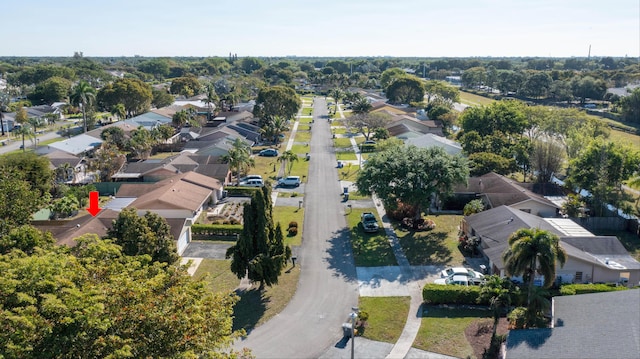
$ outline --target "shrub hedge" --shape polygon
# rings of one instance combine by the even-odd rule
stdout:
[[[628,287],[620,286],[615,286],[615,284],[567,284],[561,286],[560,291],[560,295],[571,295],[592,293],[605,292],[615,291],[622,290],[626,290]]]
[[[485,305],[489,303],[477,302],[480,292],[480,286],[441,285],[437,284],[426,284],[423,288],[423,292],[422,294],[424,302],[431,304],[460,304],[479,305],[477,304]]]
[[[260,188],[256,187],[233,187],[229,186],[231,187],[224,187],[225,191],[227,191],[227,195],[230,196],[244,196],[251,197],[252,195],[255,191],[260,190]]]
[[[232,236],[239,235],[242,231],[243,226],[238,224],[234,225],[230,224],[194,224],[191,226],[191,230],[194,235],[199,235],[222,236]]]

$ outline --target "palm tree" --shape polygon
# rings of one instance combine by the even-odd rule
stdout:
[[[14,128],[13,132],[14,136],[21,136],[22,138],[22,149],[24,153],[26,150],[25,141],[25,137],[31,139],[33,143],[34,135],[34,133],[32,128],[30,124],[29,123],[25,123],[20,126],[21,127],[15,128]]]
[[[500,317],[504,310],[509,308],[514,298],[517,298],[519,288],[513,285],[513,283],[507,278],[501,278],[495,275],[493,275],[488,277],[486,281],[482,286],[478,300],[479,302],[488,301],[493,312],[494,325],[493,330],[492,340],[495,340],[496,332]]]
[[[372,108],[371,104],[367,98],[360,98],[356,100],[356,101],[352,106],[352,112],[355,114],[366,114],[370,112]]]
[[[87,107],[92,105],[96,98],[96,91],[88,82],[84,81],[80,81],[74,88],[72,92],[71,98],[71,102],[75,105],[80,106],[83,114],[83,122],[84,132],[87,132],[87,122],[86,113]]]
[[[255,167],[255,160],[251,156],[251,151],[250,147],[246,142],[239,138],[236,138],[232,144],[232,146],[226,155],[222,156],[222,160],[230,165],[232,172],[236,170],[238,180],[242,175],[242,173],[246,172],[250,167]]]
[[[125,104],[119,103],[113,106],[112,107],[110,113],[115,116],[119,119],[125,119],[126,115],[126,109],[124,105]]]
[[[8,94],[4,92],[0,92],[0,125],[1,135],[3,136],[5,135],[4,124],[4,120],[3,122],[5,115],[2,113],[7,111],[7,106],[9,105],[10,99]]]
[[[299,158],[297,154],[290,150],[286,151],[284,151],[278,159],[278,161],[283,163],[287,165],[287,175],[290,175],[294,162],[299,160]]]
[[[207,106],[207,120],[211,120],[213,108],[213,104],[215,104],[215,102],[219,100],[218,96],[215,91],[213,84],[209,84],[206,88],[206,96],[204,100],[204,102]]]
[[[517,276],[522,275],[524,282],[528,284],[528,293],[527,304],[530,305],[534,289],[534,281],[536,273],[543,275],[544,279],[543,288],[549,288],[555,280],[556,276],[556,260],[562,267],[566,261],[566,253],[560,245],[558,236],[545,230],[536,229],[523,228],[511,234],[508,240],[509,248],[503,253],[502,257],[505,264],[505,268],[508,274]]]
[[[330,96],[334,98],[335,102],[335,107],[336,105],[334,112],[335,114],[337,112],[339,101],[344,97],[344,93],[341,89],[336,87],[336,88],[333,89],[329,91]]]
[[[288,130],[288,120],[283,117],[279,116],[274,116],[274,117],[267,119],[266,122],[261,129],[260,132],[264,139],[271,141],[276,145],[279,143],[280,135],[284,132]]]
[[[38,127],[43,125],[44,124],[42,119],[38,117],[32,117],[28,119],[28,122],[33,128],[34,137],[37,137],[37,129]],[[36,148],[37,146],[37,139],[36,141]]]

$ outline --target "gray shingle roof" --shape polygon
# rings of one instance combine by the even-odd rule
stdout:
[[[506,343],[506,358],[535,358],[539,359],[572,358],[598,359],[603,358],[640,358],[640,288],[622,291],[557,297],[553,297],[553,320],[554,328],[519,330],[510,330]]]

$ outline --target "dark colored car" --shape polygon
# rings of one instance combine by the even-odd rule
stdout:
[[[278,152],[276,149],[264,149],[259,152],[259,156],[272,157],[277,157],[279,153]]]

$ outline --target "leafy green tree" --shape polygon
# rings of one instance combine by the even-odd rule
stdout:
[[[461,79],[464,86],[470,88],[479,86],[485,84],[487,78],[486,69],[483,67],[473,67],[466,70],[462,73]]]
[[[532,165],[536,175],[536,182],[541,183],[547,183],[551,181],[551,177],[562,169],[566,156],[566,154],[563,146],[550,138],[534,141],[533,146]]]
[[[193,109],[189,108],[190,109],[183,109],[175,113],[172,117],[172,122],[176,127],[181,128],[187,125],[195,127],[201,127],[197,119],[197,113]]]
[[[376,113],[358,114],[349,117],[344,121],[348,127],[355,130],[355,131],[364,135],[366,140],[369,140],[376,130],[386,128],[384,127],[392,121],[389,115],[384,113],[374,112]]]
[[[566,181],[569,187],[587,189],[593,197],[596,206],[595,211],[601,215],[605,204],[609,203],[617,207],[621,204],[620,194],[623,190],[622,185],[624,181],[630,178],[637,172],[640,165],[640,153],[636,150],[614,142],[607,142],[600,140],[595,140],[575,158],[570,160],[568,174]]]
[[[14,172],[2,168],[2,181],[0,181],[0,237],[8,234],[11,229],[31,223],[31,216],[41,208],[45,204],[45,199],[38,191],[34,191],[29,183]]]
[[[398,78],[385,88],[386,95],[391,103],[402,104],[407,104],[415,102],[422,102],[425,95],[425,91],[421,80],[415,76],[408,75]]]
[[[103,130],[100,134],[100,136],[103,141],[107,141],[115,145],[119,150],[124,151],[126,148],[128,140],[123,129],[115,126],[111,126]]]
[[[138,69],[142,72],[154,75],[156,79],[160,79],[161,80],[169,75],[170,69],[169,59],[157,58],[159,59],[153,59],[142,62],[138,65]]]
[[[74,212],[79,210],[79,202],[75,196],[71,194],[69,194],[61,198],[54,200],[49,206],[55,218],[63,218],[71,216]]]
[[[516,167],[515,161],[513,158],[509,159],[494,153],[488,152],[477,152],[469,155],[469,160],[470,174],[473,176],[481,176],[488,173],[493,172],[503,175],[506,175],[513,172]]]
[[[579,98],[581,103],[585,102],[587,97],[588,98],[600,100],[603,99],[605,93],[607,88],[606,83],[601,79],[596,79],[590,76],[585,76],[581,78],[576,77],[572,80],[571,84],[573,91],[574,97]]]
[[[153,88],[152,91],[152,105],[157,108],[161,108],[169,106],[174,103],[174,97],[165,90],[163,89],[157,89]]]
[[[522,228],[511,234],[508,240],[509,247],[502,255],[506,271],[509,275],[516,276],[522,276],[524,281],[528,287],[528,298],[527,305],[531,304],[535,277],[537,273],[544,277],[543,287],[548,288],[552,285],[556,278],[556,262],[563,266],[566,261],[566,254],[559,242],[559,237],[556,235],[547,231],[533,228]]]
[[[390,68],[385,70],[384,70],[380,76],[380,86],[385,89],[394,81],[398,78],[406,75],[406,74],[403,69],[397,68]]]
[[[567,197],[566,201],[562,205],[562,209],[563,213],[570,217],[579,217],[581,214],[581,209],[585,206],[579,194],[570,193]]]
[[[105,110],[109,110],[114,106],[118,104],[123,104],[125,108],[127,115],[131,117],[147,112],[150,108],[153,97],[151,86],[137,79],[127,78],[123,78],[106,85],[98,91],[97,97],[97,101],[100,107]]]
[[[23,106],[16,111],[15,120],[18,124],[23,124],[28,122],[28,115],[26,110]]]
[[[262,120],[268,120],[277,117],[281,117],[287,121],[293,119],[298,112],[301,106],[301,100],[292,88],[281,86],[274,86],[263,88],[259,91],[254,110],[254,115]]]
[[[11,174],[17,176],[17,178],[25,180],[31,186],[30,191],[35,191],[38,196],[44,197],[49,194],[53,181],[53,171],[50,167],[50,163],[48,159],[33,152],[25,153],[13,153],[0,157],[0,173],[4,174],[1,178],[8,178]]]
[[[247,74],[251,74],[256,71],[261,69],[265,66],[264,65],[259,59],[251,57],[246,57],[241,60],[240,64],[240,68]]]
[[[451,85],[443,81],[430,80],[425,83],[425,89],[427,96],[427,102],[430,103],[432,99],[436,98],[447,103],[450,107],[454,102],[460,102],[460,97],[458,88]]]
[[[547,72],[539,71],[533,73],[528,76],[526,80],[522,86],[522,91],[527,95],[531,97],[537,98],[546,97],[549,92],[552,82],[552,78]]]
[[[176,131],[171,125],[167,124],[162,124],[152,129],[152,137],[157,141],[155,142],[160,142],[165,143],[176,134]]]
[[[138,216],[136,208],[124,208],[113,222],[112,228],[107,232],[107,238],[113,239],[115,243],[122,246],[123,254],[132,256],[148,254],[154,262],[160,262],[172,264],[176,262],[178,258],[175,245],[175,241],[170,232],[170,228],[165,219],[154,213],[150,212],[146,212],[144,216]]]
[[[298,155],[292,151],[290,149],[289,151],[285,151],[279,156],[278,161],[284,163],[287,168],[287,175],[290,175],[293,166],[295,162],[299,161]]]
[[[623,117],[628,121],[635,122],[640,122],[640,87],[635,89],[628,95],[624,97],[620,100],[620,106]]]
[[[206,88],[206,96],[204,100],[204,101],[207,106],[207,120],[211,120],[212,118],[213,108],[213,104],[214,104],[220,99],[215,91],[215,87],[211,84],[209,84]]]
[[[170,86],[170,94],[182,95],[186,97],[190,97],[194,95],[199,93],[201,86],[196,77],[192,76],[186,76],[173,79]]]
[[[27,96],[33,103],[48,104],[64,100],[69,94],[72,84],[70,80],[59,77],[52,77],[36,85],[34,92]]]
[[[94,156],[89,163],[89,168],[99,173],[100,177],[100,181],[104,181],[106,182],[111,181],[111,176],[117,172],[126,161],[126,158],[114,144],[108,141],[102,144],[99,151]]]
[[[5,329],[0,334],[0,343],[7,358],[70,358],[74,357],[109,358],[133,357],[138,358],[218,358],[241,355],[231,351],[230,346],[240,333],[232,332],[233,305],[238,298],[227,293],[212,294],[201,281],[194,281],[183,267],[150,264],[148,256],[132,257],[123,255],[119,246],[90,234],[78,239],[78,245],[71,250],[64,247],[54,247],[40,250],[29,256],[16,252],[0,256],[0,270],[3,274],[0,280],[0,322]]]
[[[271,189],[266,185],[252,194],[252,201],[244,205],[243,230],[237,242],[227,250],[226,257],[231,259],[231,271],[240,279],[246,276],[249,280],[260,283],[260,290],[264,290],[264,285],[271,286],[278,283],[278,278],[287,262],[291,257],[291,248],[284,244],[283,233],[279,223],[274,227],[272,216]]]
[[[96,92],[95,88],[91,86],[87,81],[81,81],[72,89],[72,93],[70,97],[71,103],[77,106],[80,106],[83,114],[83,129],[86,134],[87,131],[87,111],[94,103],[96,99]]]
[[[447,154],[441,147],[435,147],[423,149],[412,146],[392,146],[387,149],[372,155],[363,166],[359,173],[356,181],[359,192],[369,195],[374,192],[382,201],[388,210],[395,210],[401,204],[413,207],[416,220],[422,215],[422,209],[429,207],[433,195],[445,195],[451,192],[453,186],[458,183],[465,183],[468,176],[468,167],[464,158]]]
[[[43,232],[30,225],[24,225],[12,228],[7,234],[0,237],[0,254],[6,254],[12,250],[17,249],[27,254],[33,254],[36,248],[51,248],[55,242],[51,232]]]
[[[464,206],[463,211],[464,216],[470,216],[470,215],[482,212],[485,208],[485,206],[481,199],[474,199],[469,202]]]

